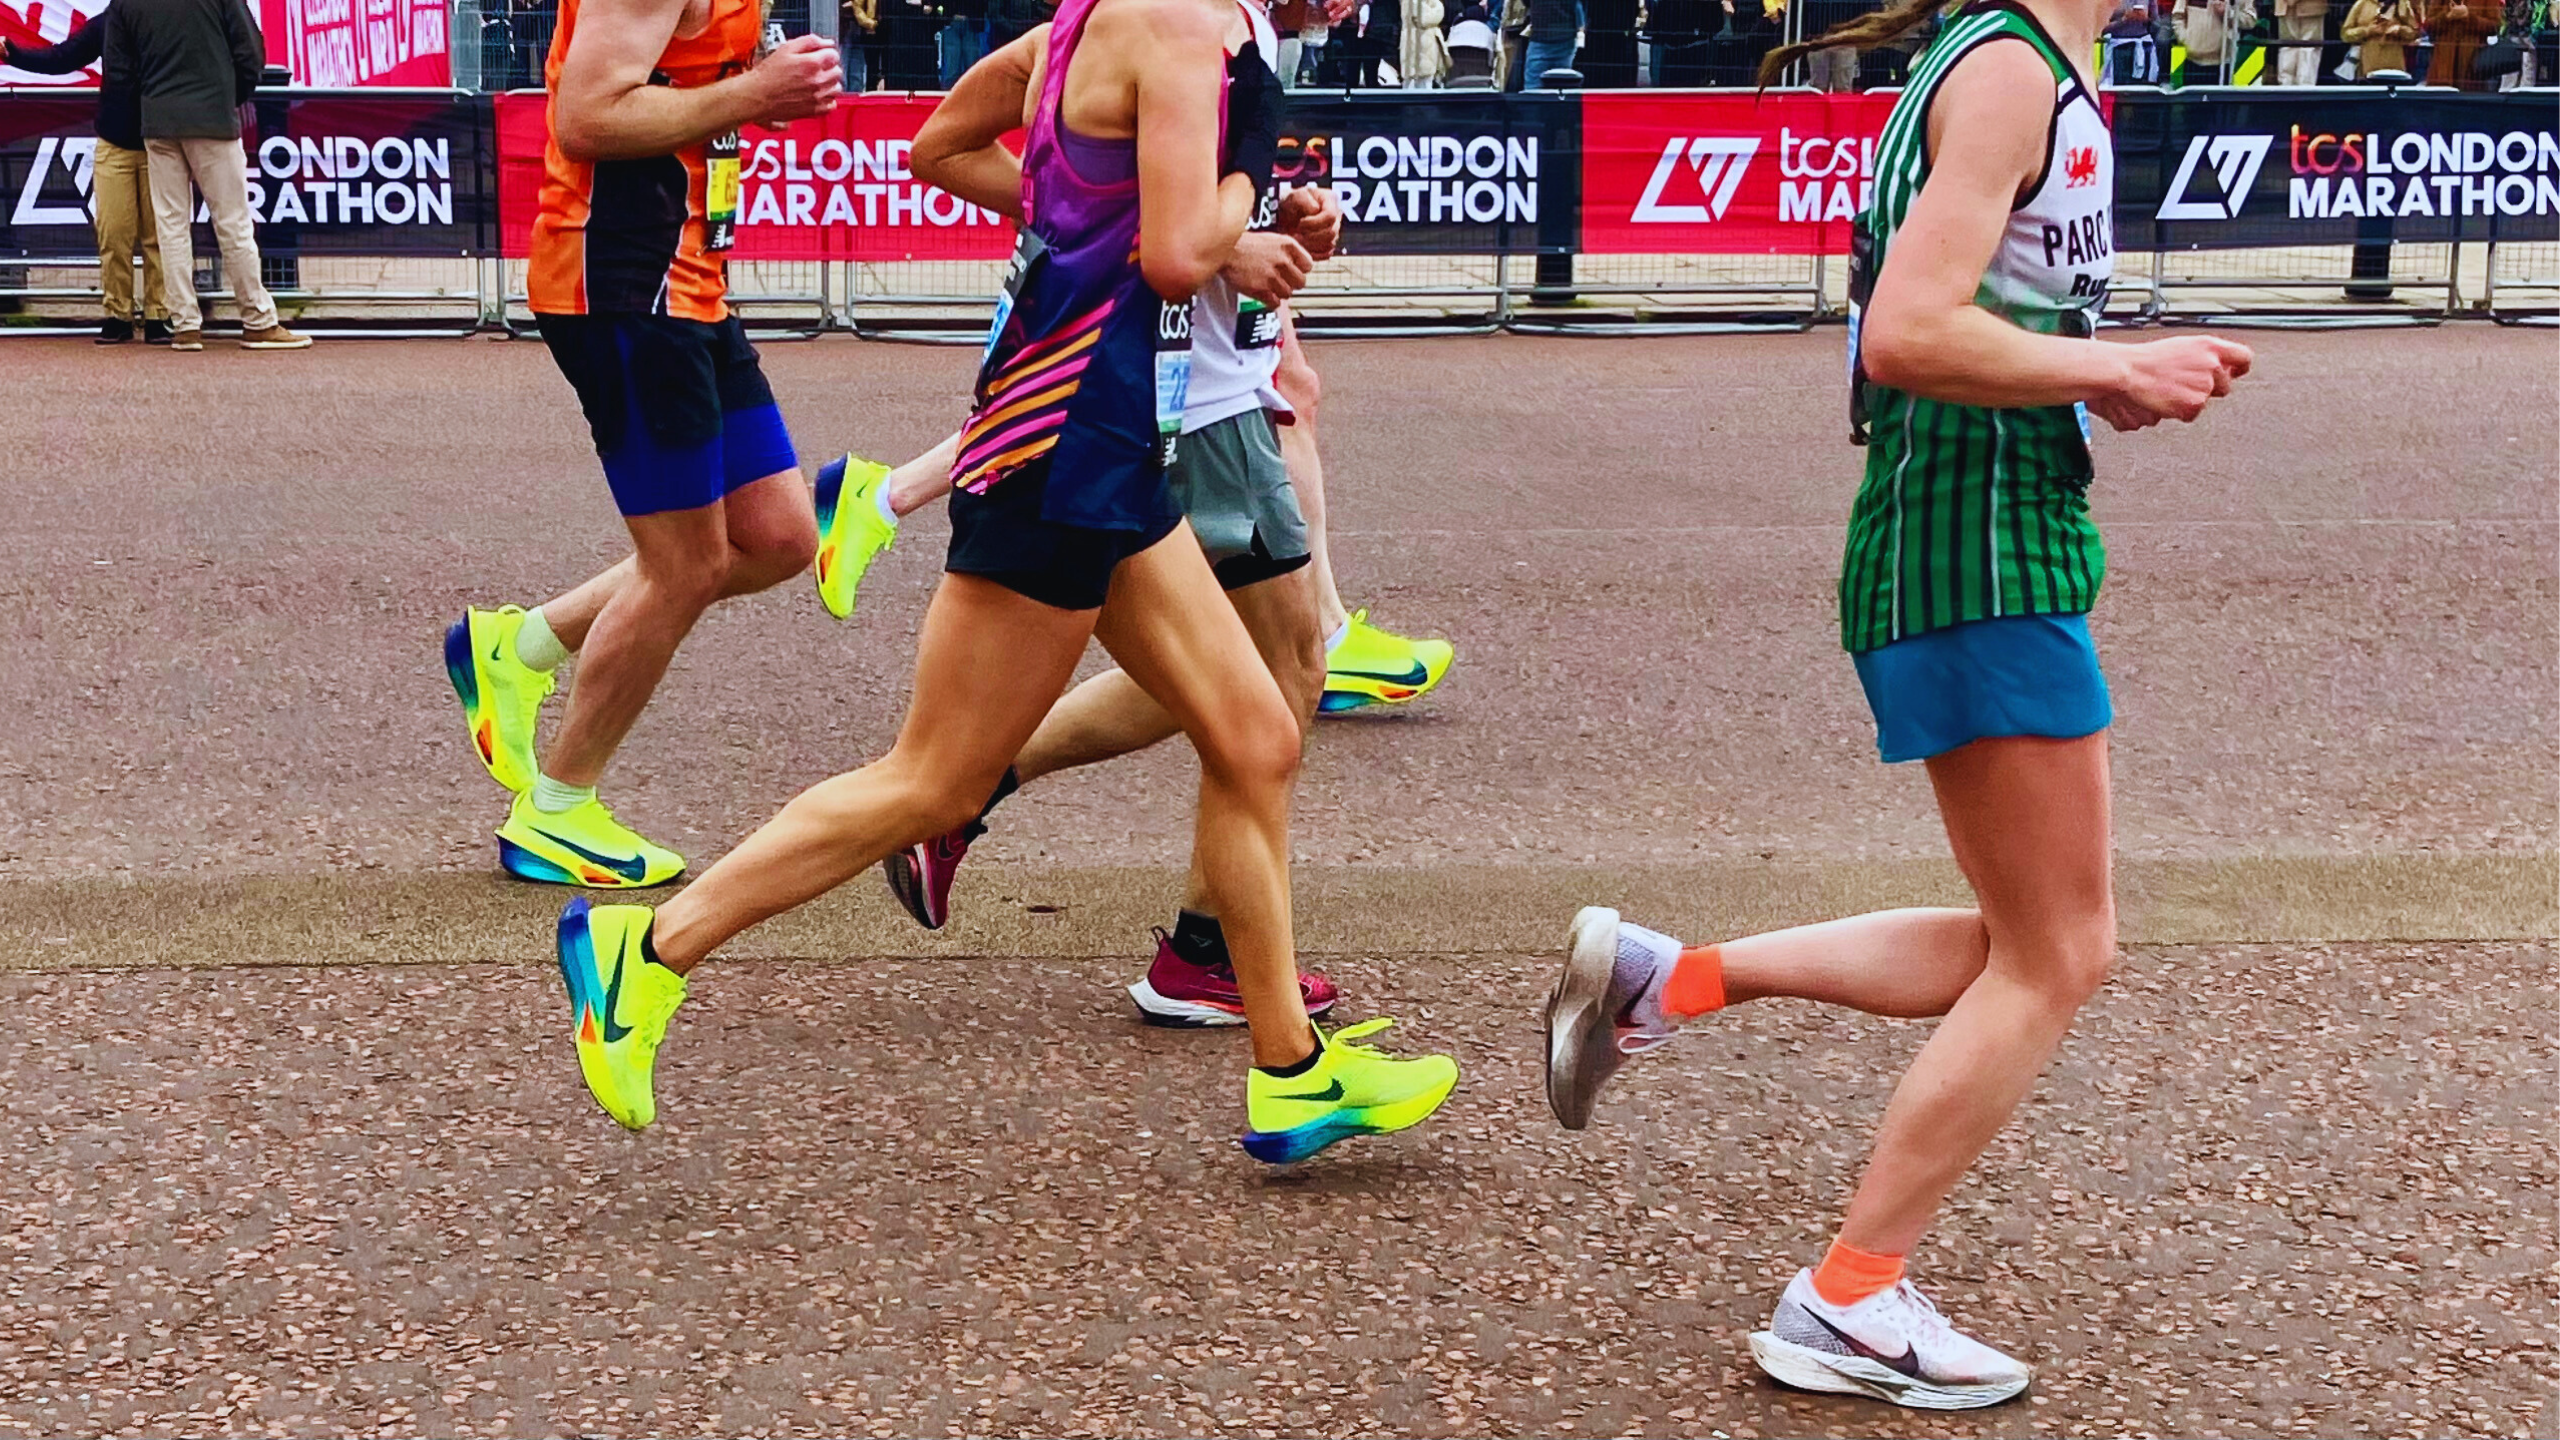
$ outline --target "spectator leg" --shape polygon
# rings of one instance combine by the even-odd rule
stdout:
[[[147,154],[99,139],[93,155],[93,189],[105,316],[135,321],[166,318],[156,225],[150,202]],[[136,295],[133,260],[138,250],[145,262],[142,293]]]
[[[2279,51],[2278,70],[2280,83],[2289,86],[2310,86],[2317,85],[2323,24],[2323,17],[2316,15],[2304,17],[2287,15],[2279,19],[2279,37],[2288,43]]]
[[[253,220],[246,198],[246,156],[240,140],[193,139],[182,142],[187,166],[204,197],[244,329],[267,329],[279,323],[277,310],[263,283]]]
[[[147,139],[146,146],[154,222],[161,253],[164,302],[172,328],[181,331],[202,329],[202,318],[193,279],[191,227],[195,196],[182,141]]]

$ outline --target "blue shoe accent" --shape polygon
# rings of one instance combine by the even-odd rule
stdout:
[[[1362,1121],[1359,1111],[1336,1113],[1303,1126],[1280,1132],[1246,1132],[1238,1142],[1251,1157],[1268,1164],[1283,1165],[1302,1161],[1341,1141],[1380,1132]]]
[[[1334,714],[1343,713],[1379,703],[1374,697],[1354,692],[1324,691],[1320,699],[1319,706],[1320,713]]]
[[[548,884],[577,885],[585,883],[559,866],[501,837],[500,844],[502,869],[520,879]]]
[[[449,680],[467,713],[476,713],[478,702],[476,675],[470,638],[468,616],[463,620],[449,627],[444,637],[444,657]]]
[[[589,919],[590,903],[582,896],[566,905],[558,918],[555,958],[569,992],[574,1015],[588,1007],[585,976],[593,972],[593,945]]]
[[[841,496],[842,488],[847,469],[847,457],[840,456],[821,466],[817,473],[814,486],[817,525],[822,534],[830,527]]]

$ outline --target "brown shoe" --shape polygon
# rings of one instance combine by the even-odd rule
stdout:
[[[170,340],[170,348],[175,351],[201,351],[204,347],[201,328],[176,329]]]
[[[246,330],[241,341],[242,348],[254,350],[286,350],[306,348],[313,343],[310,337],[295,333],[279,325]]]

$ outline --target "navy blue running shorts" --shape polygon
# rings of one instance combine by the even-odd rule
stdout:
[[[627,517],[699,509],[758,479],[799,468],[796,453],[752,345],[735,315],[715,323],[648,314],[537,315],[540,330],[559,368],[576,391],[618,508]]]

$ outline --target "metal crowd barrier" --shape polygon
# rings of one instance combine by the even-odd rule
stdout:
[[[1364,253],[1356,223],[1342,255],[1320,269],[1296,306],[1309,333],[1647,333],[1807,325],[1836,318],[1845,308],[1846,266],[1823,254],[1711,253],[1568,254],[1549,234],[1535,247],[1504,227],[1512,254],[1468,253],[1459,231],[1447,253]],[[2510,322],[2560,319],[2560,241],[2487,239],[2457,242],[2393,240],[2385,223],[2370,242],[2286,245],[2277,229],[2257,248],[2172,248],[2167,225],[2160,247],[2118,254],[2112,315],[2122,322],[2420,323],[2470,313]],[[1005,264],[918,235],[910,259],[733,260],[733,300],[761,332],[965,342],[980,335]],[[523,260],[467,255],[367,256],[292,254],[289,232],[269,248],[269,287],[294,321],[360,334],[442,334],[527,329]],[[47,257],[0,260],[1,329],[63,334],[94,326],[99,294],[95,259]],[[210,301],[224,296],[217,256],[199,242],[200,289]],[[1560,144],[1547,159],[1566,175],[1578,157]],[[21,212],[38,192],[32,177],[19,185]],[[1415,100],[1458,99],[1458,92],[1417,92]],[[68,201],[61,181],[48,202],[56,212]],[[1660,104],[1701,92],[1661,92]]]

